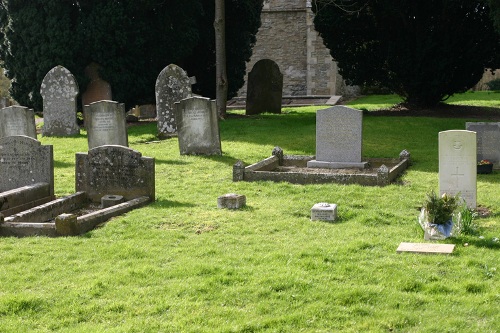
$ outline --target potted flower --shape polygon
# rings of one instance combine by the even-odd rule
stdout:
[[[493,167],[493,163],[488,160],[484,159],[477,163],[477,173],[480,174],[488,174],[492,173]]]
[[[421,210],[421,213],[419,217],[419,222],[424,230],[424,239],[429,240],[437,240],[444,239],[450,236],[453,226],[453,219],[452,221],[453,214],[458,208],[461,202],[461,199],[458,194],[454,196],[445,193],[441,196],[438,196],[433,190],[427,194],[427,198]]]

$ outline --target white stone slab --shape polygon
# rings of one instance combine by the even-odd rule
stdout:
[[[461,130],[444,131],[439,133],[439,191],[441,196],[444,193],[452,195],[460,194],[470,208],[476,208],[477,185],[476,182],[477,174],[476,151],[476,133],[471,131]]]
[[[406,252],[420,253],[441,254],[451,254],[455,248],[455,244],[443,244],[421,243],[408,243],[402,242],[397,249],[397,253]]]
[[[323,203],[316,203],[311,209],[311,220],[313,221],[317,220],[326,221],[335,221],[337,217],[337,205],[335,204]]]

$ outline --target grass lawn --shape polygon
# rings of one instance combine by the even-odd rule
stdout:
[[[129,127],[129,146],[156,159],[156,201],[148,206],[112,219],[104,226],[79,237],[57,238],[0,238],[0,332],[498,332],[500,320],[500,243],[492,239],[500,237],[500,171],[490,175],[478,175],[478,204],[492,210],[491,216],[477,220],[481,227],[480,235],[454,237],[441,242],[457,244],[453,255],[396,254],[396,249],[401,242],[423,242],[423,232],[417,222],[418,209],[428,191],[438,189],[438,131],[465,128],[465,122],[479,120],[454,118],[365,116],[364,120],[363,149],[366,157],[395,157],[405,148],[412,154],[413,164],[397,183],[384,187],[366,187],[355,185],[297,185],[267,182],[232,182],[232,166],[238,159],[250,164],[269,156],[274,146],[281,146],[286,154],[315,154],[315,107],[286,108],[282,114],[232,118],[220,122],[223,156],[180,156],[176,138],[155,143],[156,123]],[[74,192],[74,153],[87,151],[86,133],[74,138],[39,138],[42,143],[54,145],[56,195],[63,196]],[[310,221],[310,209],[317,202],[337,203],[339,218],[337,223]],[[247,195],[247,207],[239,211],[217,210],[217,196],[232,192]]]

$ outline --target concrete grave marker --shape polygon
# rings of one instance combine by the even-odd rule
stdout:
[[[113,101],[98,101],[84,107],[85,126],[87,130],[89,150],[96,147],[104,145],[115,145],[128,146],[128,139],[126,123],[126,117],[124,104]]]
[[[41,85],[40,92],[43,99],[43,109],[44,125],[42,129],[43,136],[70,136],[79,134],[80,130],[77,121],[77,98],[79,91],[78,85],[74,77],[69,70],[62,66],[56,66],[49,71],[44,78]]]
[[[476,133],[471,131],[459,130],[450,130],[448,131],[439,132],[439,191],[441,196],[444,193],[452,195],[460,194],[470,208],[476,208],[476,198],[477,188],[476,181],[477,173],[476,150]]]
[[[12,106],[0,109],[0,138],[4,137],[22,135],[30,137],[36,140],[36,130],[35,119],[33,110],[25,107],[19,106]]]
[[[53,195],[54,191],[53,151],[52,145],[43,145],[38,141],[32,138],[25,136],[9,136],[0,138],[0,192],[6,191],[21,187],[38,183],[45,183],[50,185],[50,194]]]
[[[156,81],[156,85],[155,89],[156,95],[157,120],[158,136],[160,138],[167,138],[177,134],[177,125],[175,117],[175,103],[191,96],[191,82],[185,71],[175,64],[170,64],[161,71]]]
[[[75,170],[76,180],[76,191],[85,191],[92,202],[101,203],[101,199],[108,194],[116,197],[121,196],[126,200],[130,200],[143,196],[148,196],[153,202],[155,197],[155,169],[154,158],[148,157],[142,157],[141,153],[127,147],[112,145],[91,148],[88,153],[76,153],[76,160]]]
[[[312,160],[307,163],[307,167],[324,168],[365,168],[367,163],[361,161],[362,155],[362,119],[363,115],[362,111],[343,106],[336,106],[317,111],[316,118],[316,159]]]
[[[246,104],[246,114],[248,115],[259,114],[264,112],[275,113],[281,113],[282,94],[283,86],[283,75],[275,62],[269,59],[262,59],[256,63],[248,74],[248,78]]]
[[[427,254],[451,254],[455,248],[455,244],[442,244],[420,243],[413,243],[401,242],[397,250],[397,253],[406,252],[420,253]]]
[[[211,101],[210,99],[201,97],[191,97],[176,103],[175,115],[177,120],[179,143],[180,154],[222,155],[217,113],[215,101]]]
[[[476,132],[477,146],[477,161],[488,160],[493,163],[495,169],[500,169],[500,122],[466,122],[466,130],[472,131]]]
[[[335,221],[337,217],[337,205],[335,204],[323,203],[316,203],[311,209],[311,220],[313,221],[317,220],[324,221]]]

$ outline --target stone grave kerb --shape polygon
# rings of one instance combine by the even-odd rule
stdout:
[[[77,121],[77,97],[79,93],[79,87],[74,77],[70,71],[64,67],[59,65],[51,69],[45,76],[41,84],[40,93],[43,99],[44,126],[42,128],[42,132],[43,136],[67,136],[78,135],[80,131]]]

